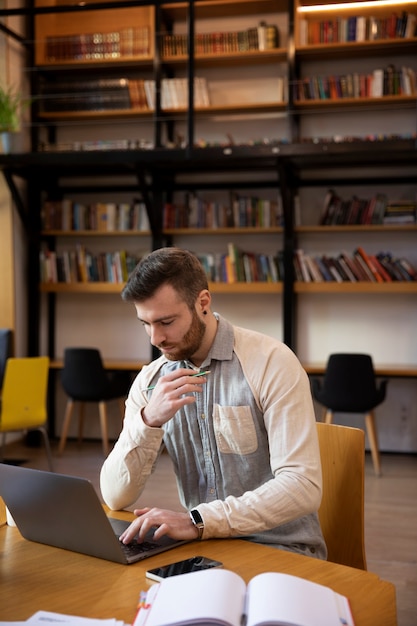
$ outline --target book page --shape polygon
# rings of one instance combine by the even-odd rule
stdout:
[[[240,626],[243,609],[245,602],[246,584],[236,573],[226,570],[218,569],[179,575],[168,578],[155,585],[149,590],[146,602],[151,604],[150,609],[141,609],[138,614],[133,626],[168,626],[194,624],[217,624],[227,626]]]
[[[280,573],[266,573],[255,576],[248,585],[247,616],[247,626],[264,626],[268,625],[281,626],[339,626],[343,624],[347,626],[354,626],[349,606],[348,600],[327,587],[298,577]]]

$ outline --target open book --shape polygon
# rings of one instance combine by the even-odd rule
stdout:
[[[256,576],[246,585],[243,579],[232,571],[216,569],[174,576],[152,586],[147,593],[146,599],[136,616],[133,626],[184,626],[197,625],[215,626],[354,626],[348,599],[325,586],[291,575],[280,573],[263,573]]]

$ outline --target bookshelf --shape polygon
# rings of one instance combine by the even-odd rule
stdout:
[[[44,190],[41,217],[40,277],[42,289],[52,292],[66,282],[66,289],[78,290],[80,283],[102,284],[103,293],[108,282],[110,291],[114,291],[112,283],[123,284],[141,256],[150,249],[149,238],[158,234],[162,245],[172,245],[182,238],[186,246],[203,241],[203,248],[195,250],[202,262],[213,290],[226,291],[220,283],[246,283],[246,291],[271,293],[270,284],[282,282],[283,271],[278,249],[282,246],[283,221],[282,206],[276,179],[251,180],[248,172],[243,180],[240,170],[234,182],[229,175],[225,181],[211,180],[197,183],[192,175],[177,181],[178,173],[172,166],[169,175],[165,173],[164,192],[151,188],[145,192],[153,208],[149,216],[147,204],[142,200],[120,201],[120,196],[114,195],[116,189],[107,190],[107,194],[112,192],[113,200],[105,201],[106,194],[95,187],[78,185],[78,197],[75,189],[54,187],[55,198],[48,197],[48,190]],[[98,251],[97,247],[118,241],[122,242],[123,248],[108,252]],[[132,244],[137,247],[140,239],[147,239],[137,255],[126,250]],[[254,235],[261,238],[263,244],[254,251],[249,248]],[[235,239],[246,240],[247,250],[235,244]],[[88,193],[93,194],[94,202],[85,200]],[[121,193],[130,187],[119,187]],[[276,284],[272,291],[280,291]],[[269,249],[263,246],[269,240]]]
[[[347,135],[353,137],[366,133],[366,125],[369,135],[389,135],[402,130],[413,119],[416,99],[415,89],[416,73],[412,58],[417,50],[417,32],[415,27],[417,10],[414,2],[407,2],[391,5],[381,2],[320,2],[296,0],[294,28],[295,54],[292,70],[294,88],[291,95],[298,138],[314,135],[314,126],[323,114],[334,117],[333,135]],[[346,119],[342,114],[347,110],[357,110],[356,118],[361,117],[363,125],[356,125],[353,130],[340,131],[346,126]],[[390,115],[391,125],[374,131],[376,118],[385,112]]]
[[[415,190],[415,176],[406,174],[407,168],[415,168],[417,156],[414,140],[379,144],[289,145],[282,147],[280,154],[271,156],[271,149],[236,149],[226,153],[221,147],[197,151],[188,158],[181,152],[171,151],[160,160],[154,153],[142,154],[135,151],[86,153],[8,155],[1,158],[2,168],[12,175],[36,181],[39,198],[48,197],[52,191],[57,196],[73,198],[80,193],[102,200],[105,192],[115,194],[120,199],[122,193],[130,196],[139,190],[131,180],[132,170],[154,172],[148,188],[143,190],[150,201],[152,220],[151,230],[143,232],[104,232],[51,230],[42,232],[42,238],[55,246],[73,247],[78,239],[100,248],[129,248],[132,241],[143,253],[158,245],[176,244],[201,251],[227,250],[228,242],[235,242],[242,250],[282,250],[287,253],[287,278],[277,283],[211,283],[213,293],[225,297],[260,295],[271,298],[271,304],[285,321],[283,331],[287,343],[297,350],[299,326],[299,299],[327,297],[339,299],[355,293],[359,300],[359,309],[366,320],[366,310],[375,297],[395,295],[414,308],[417,283],[402,281],[384,284],[365,282],[350,283],[293,281],[291,265],[295,248],[302,247],[306,252],[337,253],[344,248],[352,252],[359,243],[366,249],[389,249],[397,253],[403,252],[416,265],[415,240],[417,229],[415,225],[372,225],[320,226],[319,222],[329,185],[345,197],[354,191],[369,198],[381,188],[396,199],[398,189],[407,195]],[[171,200],[178,194],[202,192],[208,189],[212,195],[238,190],[240,185],[242,194],[257,195],[260,189],[281,190],[284,225],[267,228],[163,228],[163,207],[166,200]],[[53,330],[58,296],[112,296],[120,293],[120,284],[101,283],[55,284],[41,284],[41,292],[51,299],[49,305],[51,350],[55,343]],[[300,195],[301,225],[295,221],[295,191]],[[164,192],[161,197],[154,184],[160,184],[160,167],[164,170]],[[263,181],[250,180],[255,168],[263,171]],[[117,171],[118,186],[109,184],[109,171]],[[288,204],[288,190],[285,185],[289,179],[294,193],[292,204]],[[90,179],[98,172],[106,179],[92,186]],[[357,167],[361,173],[346,177],[341,174]],[[38,243],[33,251],[33,264],[38,265]],[[212,180],[220,171],[225,180]],[[210,182],[203,182],[209,172],[211,177]],[[306,353],[305,360],[315,360]]]
[[[35,149],[89,148],[102,139],[103,126],[114,120],[126,147],[152,149],[161,146],[205,144],[216,125],[221,138],[235,136],[234,116],[240,115],[271,119],[279,113],[285,116],[288,97],[287,62],[288,5],[286,0],[205,1],[192,3],[145,2],[140,7],[132,0],[66,7],[57,0],[36,0],[34,18],[36,44],[34,54],[37,98],[33,113],[39,124]],[[135,40],[135,28],[139,33],[138,38],[146,43],[135,54],[125,40]],[[186,38],[196,43],[187,49]],[[235,89],[228,88],[233,76]],[[86,133],[86,121],[93,122]]]
[[[194,2],[145,2],[139,6],[134,1],[95,3],[68,7],[56,0],[36,0],[34,16],[35,40],[34,60],[36,100],[33,117],[37,122],[35,150],[145,149],[267,143],[278,147],[287,142],[351,139],[361,137],[406,137],[415,126],[416,72],[412,59],[417,49],[416,3],[412,0],[390,6],[375,0],[370,7],[363,3],[299,0],[291,7],[286,0],[198,0]],[[60,59],[50,51],[55,47],[74,51]],[[134,29],[139,31],[139,49],[133,52]]]
[[[35,16],[36,39],[34,51],[35,66],[60,66],[74,63],[80,65],[91,63],[98,65],[104,61],[108,63],[117,63],[121,60],[125,61],[151,63],[154,56],[154,39],[155,19],[154,6],[150,3],[144,6],[139,6],[135,3],[125,4],[123,8],[118,8],[114,4],[109,11],[102,5],[100,10],[94,10],[94,2],[87,3],[81,11],[71,13],[71,9],[60,11],[65,4],[59,0],[35,0],[35,6],[41,10]]]
[[[357,50],[360,43],[365,50],[368,44],[375,47],[388,42],[396,44],[401,43],[408,45],[416,41],[416,19],[415,8],[412,2],[399,2],[395,4],[384,3],[338,2],[328,1],[320,2],[297,0],[295,9],[298,18],[295,27],[296,44],[298,49],[317,50],[322,46],[329,46],[330,51],[342,45],[345,50]]]
[[[26,206],[14,179],[26,180],[31,201],[28,216],[30,233],[30,351],[38,352],[40,325],[51,357],[60,357],[63,330],[73,339],[76,330],[68,330],[70,314],[83,316],[88,306],[126,324],[132,313],[112,309],[120,293],[120,283],[39,284],[38,256],[41,245],[46,242],[58,252],[79,242],[95,250],[133,249],[140,254],[162,245],[176,244],[199,251],[226,251],[230,241],[246,251],[283,252],[285,278],[277,282],[210,283],[221,310],[236,308],[243,315],[246,308],[260,306],[249,321],[280,334],[305,362],[324,361],[323,353],[339,343],[342,336],[353,337],[350,346],[358,346],[356,326],[377,319],[370,327],[382,339],[391,322],[386,317],[400,312],[399,323],[408,330],[416,308],[417,285],[413,282],[371,283],[305,282],[294,280],[293,255],[298,246],[308,253],[339,253],[343,248],[351,253],[359,245],[374,252],[387,249],[404,254],[416,265],[416,225],[319,225],[326,191],[332,187],[342,194],[362,193],[370,197],[383,189],[392,200],[403,187],[416,198],[416,94],[297,100],[295,82],[307,76],[329,75],[335,68],[348,73],[385,69],[389,64],[416,69],[417,36],[347,42],[313,43],[301,39],[302,20],[317,21],[316,13],[298,10],[315,8],[317,3],[299,0],[290,15],[290,6],[280,0],[200,0],[189,2],[112,2],[69,7],[57,0],[37,0],[34,11],[29,11],[37,32],[33,63],[35,88],[41,90],[52,83],[102,79],[151,80],[161,87],[163,80],[188,79],[187,106],[175,108],[155,99],[154,107],[72,111],[45,110],[36,102],[33,113],[33,149],[30,153],[0,155],[0,164],[18,206]],[[163,227],[164,206],[193,193],[218,199],[231,190],[240,190],[241,194],[281,196],[283,223],[266,228],[254,227]],[[45,201],[79,198],[94,202],[130,201],[137,196],[146,204],[150,230],[123,232],[70,231],[60,228],[42,229],[39,220]],[[120,32],[132,22],[130,15],[150,33],[147,53],[110,58],[52,59],[46,56],[45,40],[49,37],[73,35],[81,21],[85,34],[96,31]],[[264,21],[278,27],[279,44],[267,49],[213,50],[213,33],[245,32]],[[168,37],[197,36],[206,33],[209,48],[177,52],[165,44]],[[211,102],[206,106],[197,105],[194,78],[205,78]],[[400,359],[414,361],[416,348],[412,341],[399,348]],[[119,328],[114,341],[119,351],[131,349]],[[417,2],[399,4],[398,12],[417,13]],[[334,3],[326,2],[322,20],[335,17]],[[277,78],[285,78],[288,93],[277,97]],[[381,18],[392,13],[391,9],[377,9]],[[353,11],[367,16],[368,10],[360,6]],[[382,354],[381,362],[391,362],[391,356]],[[298,203],[301,208],[301,222],[296,219]],[[266,92],[258,89],[259,81],[267,85]],[[340,15],[352,15],[346,7]],[[318,335],[326,339],[318,346]]]
[[[401,348],[405,353],[413,350],[413,339],[407,348],[404,344],[405,336],[412,337],[411,321],[417,304],[415,300],[415,281],[394,280],[388,282],[352,281],[332,282],[298,281],[294,282],[295,302],[295,343],[298,347],[298,354],[303,362],[309,362],[308,354],[317,354],[321,349],[324,356],[332,351],[331,343],[344,345],[346,351],[363,351],[363,346],[374,355],[375,363],[382,363],[392,353]],[[416,180],[411,168],[405,164],[399,167],[388,156],[376,167],[363,168],[363,164],[351,163],[349,168],[340,169],[333,180],[326,174],[321,173],[318,180],[311,167],[304,171],[298,187],[300,209],[294,225],[295,246],[314,258],[318,254],[337,258],[344,250],[351,258],[359,245],[370,255],[390,251],[394,257],[407,257],[415,267],[417,261],[415,244],[417,232],[416,223],[338,224],[324,225],[320,223],[329,205],[328,198],[332,195],[339,197],[348,208],[354,201],[368,205],[377,195],[385,198],[385,206],[409,202],[415,207],[416,197]],[[317,336],[321,336],[321,346],[317,345]],[[392,325],[401,330],[397,334]],[[406,213],[402,219],[409,220]]]

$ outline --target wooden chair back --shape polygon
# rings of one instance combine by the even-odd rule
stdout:
[[[6,328],[0,328],[0,391],[3,385],[4,375],[6,364],[8,358],[12,357],[13,349],[12,342],[13,336],[11,330]]]
[[[4,526],[5,525],[7,520],[6,513],[6,507],[4,502],[2,498],[0,496],[0,527]]]
[[[367,570],[364,539],[364,456],[365,436],[363,430],[356,428],[318,422],[317,427],[320,449],[323,478],[323,493],[321,505],[319,511],[319,517],[325,541],[327,545],[329,561],[365,570]]]

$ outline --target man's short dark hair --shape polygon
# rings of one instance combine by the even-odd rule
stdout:
[[[128,302],[142,302],[152,297],[161,286],[167,284],[172,286],[192,310],[199,294],[203,290],[208,288],[208,281],[204,270],[197,256],[189,251],[173,247],[166,247],[155,250],[143,258],[138,264],[130,276],[122,292],[122,299]]]

